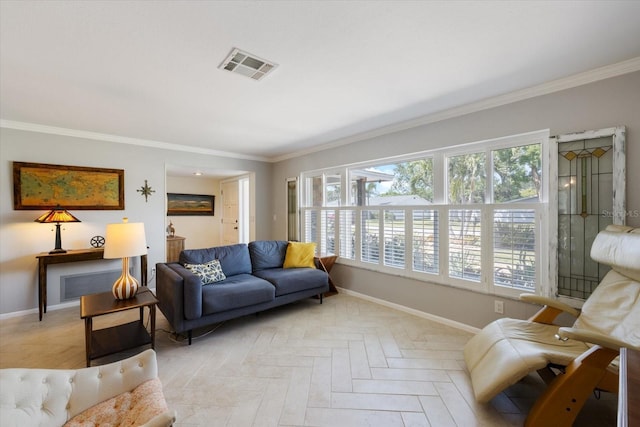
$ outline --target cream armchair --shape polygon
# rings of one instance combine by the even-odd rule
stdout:
[[[153,350],[147,350],[139,354],[121,361],[105,365],[74,370],[32,369],[0,369],[0,426],[6,427],[98,425],[102,424],[117,425],[125,421],[129,425],[152,427],[171,426],[175,419],[174,413],[168,410],[162,391],[162,386],[158,378],[156,355]]]
[[[617,368],[612,362],[618,356],[620,347],[640,349],[640,229],[610,225],[595,238],[590,255],[594,260],[612,267],[580,311],[555,300],[531,295],[522,295],[523,300],[545,306],[528,321],[505,318],[492,322],[469,341],[464,349],[464,358],[470,374],[476,400],[482,404],[489,401],[507,387],[515,383],[532,371],[538,371],[549,386],[529,413],[525,425],[532,426],[552,425],[557,426],[570,426],[594,388],[615,392],[618,388]],[[558,327],[552,323],[561,312],[566,312],[578,318],[571,328]]]

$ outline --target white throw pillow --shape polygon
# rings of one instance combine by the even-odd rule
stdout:
[[[220,263],[218,259],[213,260],[203,264],[185,264],[184,267],[188,269],[201,278],[203,285],[211,284],[217,282],[227,279],[223,271]]]

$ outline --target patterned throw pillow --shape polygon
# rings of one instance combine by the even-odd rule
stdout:
[[[226,277],[223,271],[220,263],[218,259],[213,260],[203,264],[185,264],[184,267],[188,269],[192,272],[200,277],[202,281],[203,285],[205,285],[225,280]]]

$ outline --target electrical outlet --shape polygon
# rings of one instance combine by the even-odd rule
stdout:
[[[154,275],[156,271],[156,268],[152,268],[151,270],[151,274]]]
[[[495,300],[494,303],[494,312],[500,314],[504,314],[504,303],[503,301]]]

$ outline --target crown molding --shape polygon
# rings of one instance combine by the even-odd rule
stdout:
[[[267,162],[271,161],[266,157],[247,155],[236,153],[182,145],[158,141],[135,138],[66,128],[50,126],[24,122],[0,119],[0,127],[4,128],[29,131],[41,133],[81,138],[133,145],[143,146],[176,151],[187,152],[231,158]]]
[[[307,149],[284,155],[268,158],[272,162],[278,162],[314,153],[389,134],[485,110],[576,87],[634,72],[640,71],[640,56],[622,62],[602,67],[516,91],[467,104],[387,126],[343,138]]]

